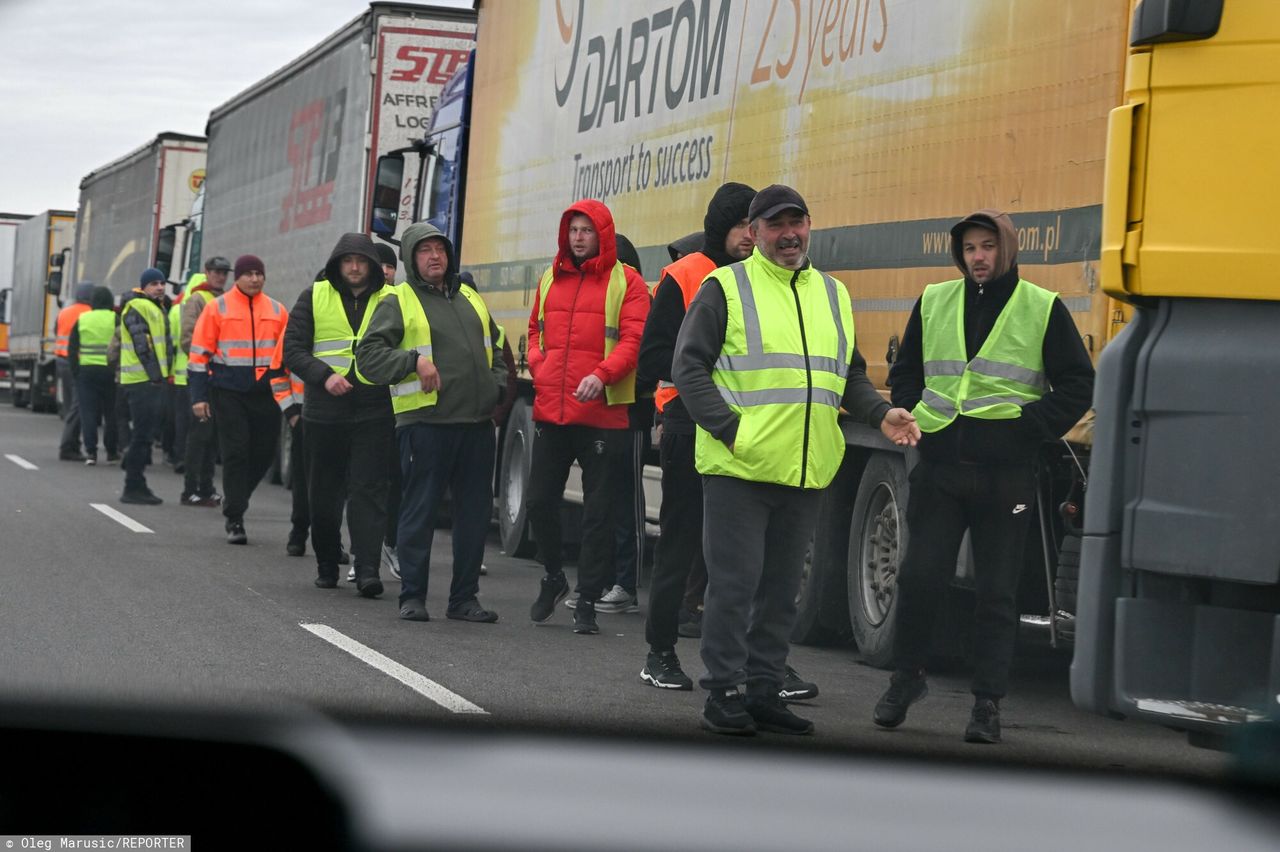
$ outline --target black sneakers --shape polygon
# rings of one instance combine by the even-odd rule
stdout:
[[[793,713],[777,695],[756,695],[748,694],[744,703],[745,710],[754,721],[759,730],[792,735],[807,735],[813,733],[814,727],[812,722]]]
[[[897,727],[904,722],[910,705],[926,697],[928,693],[926,680],[923,670],[916,671],[897,671],[892,674],[889,687],[876,704],[873,715],[873,720],[877,726],[889,728]]]
[[[383,593],[384,587],[379,577],[375,576],[368,576],[357,581],[357,592],[361,597],[368,598],[375,598]]]
[[[406,600],[401,603],[399,611],[399,618],[403,620],[422,622],[429,622],[430,618],[424,602],[413,600]]]
[[[120,502],[127,504],[148,505],[158,505],[163,503],[163,499],[156,495],[145,486],[139,489],[132,489],[126,488],[123,492],[120,498]]]
[[[594,635],[600,632],[596,619],[595,602],[584,600],[580,597],[577,605],[574,610],[573,621],[573,633],[584,635]]]
[[[684,673],[674,649],[660,652],[651,650],[648,654],[646,664],[640,674],[641,680],[659,688],[686,691],[691,691],[693,684],[692,679]]]
[[[247,544],[247,536],[243,522],[240,520],[228,520],[225,525],[225,529],[227,534],[227,542],[230,544],[242,545]]]
[[[314,580],[314,584],[317,588],[324,589],[335,589],[337,586],[337,582],[336,577],[323,576],[319,576]]]
[[[542,578],[539,594],[530,610],[530,619],[536,623],[546,623],[553,615],[556,604],[568,595],[569,587],[567,580],[563,572],[558,572],[554,574],[547,574]]]
[[[785,668],[784,680],[777,696],[784,701],[801,701],[810,700],[818,696],[819,690],[815,683],[803,680],[795,669],[788,664]]]
[[[977,698],[971,713],[971,717],[965,731],[964,740],[968,743],[997,744],[1001,742],[1001,731],[999,717],[999,707],[996,702],[988,698]]]
[[[741,696],[736,688],[712,689],[705,703],[701,721],[702,728],[714,733],[729,735],[748,736],[755,735],[757,728],[756,723],[745,707]]]
[[[288,556],[299,557],[305,555],[307,536],[307,532],[295,529],[291,531],[286,544],[286,552]]]

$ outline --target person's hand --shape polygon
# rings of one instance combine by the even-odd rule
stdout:
[[[574,393],[574,398],[581,402],[588,402],[599,398],[603,393],[604,389],[604,385],[603,381],[593,374],[583,378]]]
[[[203,422],[208,420],[210,415],[210,410],[209,403],[205,402],[199,402],[192,405],[192,413],[197,419]]]
[[[423,393],[430,393],[439,389],[441,385],[440,375],[437,369],[431,360],[420,356],[417,361],[415,369],[420,381]]]
[[[880,426],[881,432],[892,442],[901,446],[916,446],[921,436],[919,427],[913,415],[904,408],[891,408],[886,414]]]
[[[330,395],[337,396],[341,396],[349,393],[352,389],[351,383],[344,377],[335,373],[329,376],[325,381],[325,389]]]

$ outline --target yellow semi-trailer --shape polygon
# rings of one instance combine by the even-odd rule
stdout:
[[[1280,190],[1280,7],[1270,0],[1146,0],[1134,9],[1127,62],[1126,96],[1111,116],[1103,221],[1102,284],[1132,311],[1132,321],[1099,362],[1094,462],[1081,557],[1079,626],[1070,686],[1075,703],[1094,712],[1138,716],[1190,731],[1198,742],[1215,742],[1242,723],[1280,718],[1280,503],[1274,495],[1280,467],[1279,396],[1280,240],[1276,240],[1274,206]]]
[[[618,229],[638,247],[645,277],[654,281],[668,259],[666,244],[700,228],[707,201],[722,181],[792,184],[805,196],[813,215],[812,260],[849,287],[869,375],[882,387],[913,302],[928,283],[956,278],[947,243],[950,224],[977,208],[1008,210],[1017,228],[1023,277],[1062,294],[1090,351],[1096,353],[1123,320],[1097,285],[1107,113],[1121,101],[1129,9],[1113,0],[662,0],[624,4],[591,0],[544,0],[524,3],[480,2],[473,74],[444,105],[426,142],[436,157],[423,188],[422,215],[436,215],[460,235],[461,257],[517,350],[525,348],[530,299],[554,252],[559,213],[580,196],[598,197],[612,209]],[[893,634],[897,562],[907,535],[904,512],[909,459],[870,430],[848,421],[846,461],[826,501],[802,598],[798,639],[852,631],[869,660],[886,663]],[[1056,508],[1081,496],[1084,447],[1046,446],[1042,508],[1047,548],[1037,540],[1028,555],[1023,607],[1060,627],[1056,592],[1073,595],[1076,535],[1067,536],[1068,567],[1054,589],[1059,544],[1069,527]],[[523,507],[531,432],[528,401],[518,404],[504,438],[499,481],[499,517],[508,551],[528,547]],[[464,185],[453,204],[445,197],[451,181]],[[960,565],[958,584],[968,583],[969,568]],[[1087,427],[1073,435],[1087,445]]]

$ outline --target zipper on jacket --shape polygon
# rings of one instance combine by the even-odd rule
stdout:
[[[251,388],[257,384],[256,363],[256,329],[253,306],[253,297],[249,297],[248,302],[250,321],[250,337],[251,367],[254,378]]]
[[[804,268],[794,271],[790,284],[796,307],[806,374],[806,399],[803,438],[802,445],[802,461],[800,483],[801,488],[805,486],[807,471],[807,458],[810,436],[810,425],[812,398],[812,375],[802,310],[796,283]]]
[[[564,369],[562,369],[562,388],[560,396],[561,409],[560,424],[563,425],[566,421],[566,404],[568,363],[571,352],[573,319],[576,311],[576,305],[581,292],[581,287],[585,280],[585,272],[580,269],[578,285],[571,306],[568,330]],[[548,290],[548,300],[550,295]],[[544,306],[544,314],[546,309]]]

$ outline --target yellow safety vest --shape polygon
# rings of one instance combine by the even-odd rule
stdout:
[[[604,355],[606,359],[620,340],[620,314],[626,291],[625,265],[617,261],[610,274],[605,305]],[[635,369],[614,384],[604,386],[607,405],[629,404],[635,401]],[[554,277],[554,267],[549,267],[541,278],[539,289],[539,309],[538,314],[539,346],[545,353],[545,310],[548,296]]]
[[[399,349],[406,351],[415,351],[433,362],[430,329],[428,321],[420,300],[412,285],[402,283],[391,288],[386,297],[395,296],[398,300],[404,327],[404,332]],[[390,389],[394,414],[399,414],[416,409],[436,405],[439,391],[426,393],[421,390],[421,382],[416,371],[412,371]],[[480,321],[488,366],[492,367],[493,351],[493,341],[490,333],[491,323],[489,312],[483,300],[477,293],[467,286],[460,286],[458,292],[475,311]]]
[[[846,447],[837,420],[855,345],[853,314],[847,289],[833,278],[809,267],[798,275],[765,259],[758,249],[746,260],[711,272],[723,289],[727,310],[725,341],[710,375],[727,404],[740,418],[733,451],[699,426],[696,433],[695,466],[700,473],[796,487],[820,489],[828,486],[838,469]]]
[[[188,354],[181,346],[181,314],[186,300],[172,306],[169,315],[170,337],[174,352],[173,370],[174,384],[178,386],[186,386],[188,382]],[[203,282],[205,276],[197,272],[188,283],[188,299],[198,295],[206,305],[215,298],[214,294],[207,290],[191,291],[191,287]],[[201,281],[196,281],[197,276]]]
[[[132,335],[124,324],[125,317],[131,310],[141,314],[147,324],[154,356],[157,360],[162,378],[170,376],[170,367],[167,343],[167,322],[163,311],[155,302],[144,296],[137,296],[126,303],[121,315],[120,337],[121,341],[121,364],[120,383],[124,385],[148,382],[149,377],[135,350]]]
[[[115,330],[116,316],[111,309],[94,309],[81,314],[77,321],[79,340],[78,360],[80,366],[108,366],[108,350]]]
[[[365,334],[375,309],[381,300],[394,292],[395,286],[384,286],[370,294],[359,330],[352,331],[340,294],[330,281],[322,280],[313,285],[311,295],[314,328],[312,354],[332,369],[338,375],[346,377],[354,363],[354,349],[356,344]],[[363,383],[372,384],[361,376],[357,368],[357,379]]]
[[[963,279],[929,285],[921,298],[922,347],[925,385],[921,399],[912,412],[923,432],[939,432],[961,415],[990,421],[1020,418],[1022,406],[1040,399],[1048,388],[1043,362],[1043,343],[1056,294],[1020,279],[975,358],[968,360],[965,339],[965,283]]]

